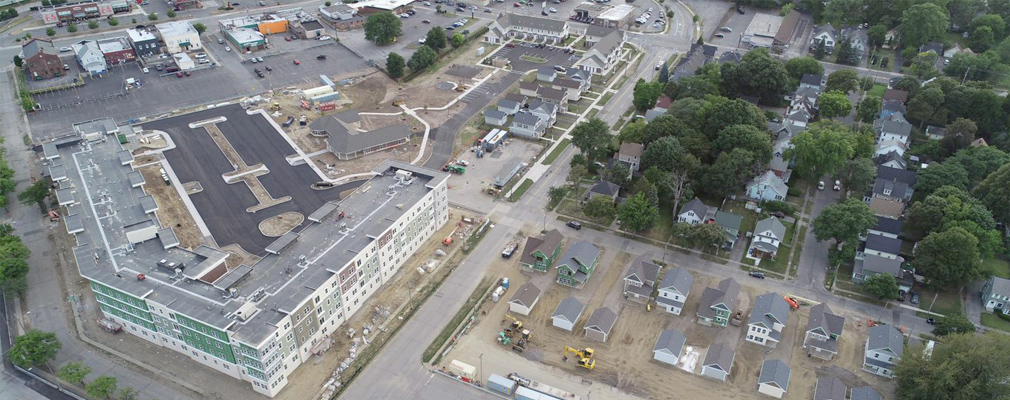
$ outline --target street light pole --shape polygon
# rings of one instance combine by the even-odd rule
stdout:
[[[482,381],[483,379],[482,369],[483,361],[482,359],[483,353],[480,353],[479,358],[480,362],[479,377],[479,381],[483,382]]]

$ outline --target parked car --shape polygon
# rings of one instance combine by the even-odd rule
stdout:
[[[544,16],[548,16],[549,14],[546,10],[542,10],[541,14]]]
[[[259,73],[263,72],[262,71],[260,68],[256,68],[255,67],[254,72]]]
[[[555,65],[554,68],[557,72],[566,73],[566,69],[563,67],[559,65]]]
[[[252,58],[250,58],[250,62],[255,64],[256,63],[258,62],[256,58],[254,57]]]
[[[927,324],[934,325],[936,321],[935,318],[927,318],[926,320]]]
[[[920,303],[920,297],[918,293],[916,293],[912,292],[910,298],[910,303],[914,305],[919,305]]]
[[[485,8],[484,11],[486,13],[492,13],[492,10],[489,8]]]
[[[834,182],[833,189],[835,191],[840,191],[841,185],[841,181],[836,179]]]
[[[431,22],[430,20],[424,19],[426,20],[422,20],[422,23],[426,24],[430,24]]]
[[[295,119],[293,116],[289,116],[286,121],[282,124],[282,127],[289,127],[294,123]]]
[[[143,73],[147,74],[148,72],[149,74],[149,69],[145,67],[145,68],[142,69]]]
[[[510,48],[514,48],[516,47],[515,44],[510,42],[505,45],[505,47]]]
[[[566,224],[566,226],[570,227],[576,230],[580,230],[582,226],[580,225],[582,224],[576,221],[568,221]]]
[[[423,37],[418,40],[419,44],[424,44],[426,43],[426,39],[427,38]]]
[[[738,14],[744,15],[745,13],[742,6],[738,6],[736,10]]]
[[[557,13],[557,9],[556,9],[552,7],[550,9],[549,7],[549,12],[552,13]]]
[[[718,33],[714,35],[717,38],[724,38],[725,36],[725,35],[721,33]]]
[[[191,76],[191,72],[190,71],[186,71],[184,72],[185,76]]]
[[[293,64],[296,65],[300,65],[300,61],[298,60],[293,60]]]
[[[513,7],[518,8],[522,6],[518,3],[513,3]]]
[[[266,71],[272,71],[272,67],[268,66],[265,67]]]
[[[61,47],[60,50],[60,52],[71,52],[72,50],[72,48],[68,47]]]
[[[226,46],[225,49],[226,52],[231,52],[231,48],[228,46]]]
[[[897,300],[900,302],[904,302],[906,297],[906,293],[904,290],[900,290],[898,294],[898,296]]]
[[[720,29],[724,32],[732,32],[732,29],[729,27],[725,27],[725,26]]]
[[[763,272],[757,271],[750,271],[748,274],[749,276],[760,279],[765,279],[765,275]]]
[[[319,60],[324,60],[328,57],[324,54],[319,54],[321,55],[317,55],[316,59]]]
[[[817,186],[819,190],[823,190],[825,187],[824,181],[819,181]]]
[[[176,74],[175,74],[178,78],[182,78],[183,76],[182,72],[176,72]]]
[[[423,5],[427,6],[431,6],[431,3],[427,1],[426,1],[422,3],[424,4]]]
[[[69,71],[70,69],[69,64],[65,63],[63,65],[64,70],[65,70]]]
[[[318,40],[323,41],[332,39],[332,37],[326,35],[318,37]]]

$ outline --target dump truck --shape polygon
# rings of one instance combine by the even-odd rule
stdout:
[[[449,164],[451,165],[446,165],[442,170],[446,172],[448,172],[456,174],[464,174],[465,172],[465,168],[461,166],[455,165],[453,165]]]

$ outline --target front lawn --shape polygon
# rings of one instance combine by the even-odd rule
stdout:
[[[924,289],[912,289],[920,295],[920,303],[919,307],[926,310],[945,315],[959,314],[963,313],[963,308],[962,303],[958,294],[955,290],[938,292],[928,291]]]
[[[1005,320],[996,315],[992,313],[981,313],[981,323],[986,327],[999,330],[1010,333],[1010,321]]]
[[[983,262],[983,268],[988,271],[992,272],[995,276],[1007,279],[1010,279],[1010,263],[1005,259],[998,257],[988,259]]]
[[[877,83],[873,85],[873,86],[867,93],[868,96],[872,96],[882,98],[886,89],[886,85]]]
[[[785,235],[775,260],[765,259],[760,262],[759,267],[783,274],[787,273],[787,266],[791,249],[792,249],[794,233],[796,224],[794,223],[790,224],[786,223],[786,230]],[[749,260],[747,257],[745,252],[743,260]],[[744,243],[745,246],[749,246],[749,243]]]
[[[613,96],[613,93],[608,91],[608,92],[603,95],[599,100],[597,104],[600,106],[605,106]]]
[[[557,159],[563,151],[567,148],[570,143],[570,139],[566,138],[559,144],[543,159],[542,164],[549,165]]]

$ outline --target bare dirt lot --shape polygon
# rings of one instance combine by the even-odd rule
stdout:
[[[184,204],[173,186],[161,184],[162,180],[160,172],[161,163],[139,168],[139,170],[148,184],[144,186],[146,192],[155,198],[158,208],[156,214],[162,225],[172,227],[182,247],[189,249],[194,249],[201,243],[202,237],[191,214]]]
[[[295,212],[287,212],[261,221],[259,227],[260,231],[264,236],[273,237],[280,237],[295,227],[301,224],[305,217],[303,214]]]
[[[518,271],[518,260],[494,260],[491,273],[502,273],[512,280],[511,287],[516,288],[527,282],[532,282],[544,291],[530,316],[523,316],[509,312],[507,303],[515,289],[509,290],[498,303],[486,302],[483,307],[487,314],[473,330],[461,338],[458,345],[444,360],[477,361],[478,355],[483,353],[484,374],[496,373],[503,376],[511,371],[584,396],[592,392],[592,398],[632,398],[669,399],[674,392],[677,399],[745,399],[760,398],[756,391],[758,377],[762,363],[766,358],[780,358],[789,363],[793,373],[786,399],[808,399],[818,376],[838,376],[850,386],[872,385],[882,393],[893,393],[893,383],[860,371],[862,359],[861,353],[867,330],[857,317],[848,315],[840,346],[840,354],[831,362],[807,357],[801,346],[808,317],[807,307],[790,313],[783,341],[774,349],[744,341],[746,321],[755,296],[765,293],[758,288],[743,285],[738,308],[743,311],[744,322],[741,327],[708,327],[695,323],[700,297],[706,286],[716,286],[720,278],[694,273],[695,281],[681,316],[675,316],[655,308],[649,313],[643,305],[623,299],[623,275],[636,255],[611,251],[605,252],[599,266],[584,289],[575,290],[553,283],[556,274],[525,273]],[[663,329],[678,329],[688,338],[684,349],[697,357],[690,372],[682,365],[673,367],[652,360],[652,351],[656,338]],[[736,356],[730,376],[724,384],[699,375],[708,348],[715,343],[724,343],[736,349]],[[620,315],[606,344],[584,338],[584,326],[589,316],[597,307],[609,307]],[[516,317],[533,331],[533,341],[526,351],[520,354],[498,343],[496,337],[511,320],[503,320],[506,314]],[[568,332],[552,326],[550,317],[560,301],[572,295],[587,305],[573,331]],[[565,346],[595,349],[596,369],[588,371],[563,360]]]

